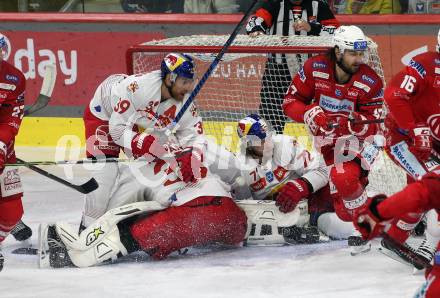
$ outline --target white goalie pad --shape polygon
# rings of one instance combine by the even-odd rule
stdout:
[[[79,236],[77,231],[72,225],[65,223],[56,223],[55,227],[58,234],[66,246],[69,255],[74,265],[78,267],[89,267],[103,262],[110,259],[114,260],[120,255],[126,255],[127,251],[120,241],[119,232],[117,223],[129,217],[140,214],[147,214],[165,209],[165,207],[155,201],[148,201],[146,202],[139,202],[112,209],[107,212],[100,218],[84,230],[83,230]]]
[[[279,211],[279,207],[275,205],[275,201],[263,200],[240,200],[235,203],[246,213],[248,221],[246,236],[246,245],[251,246],[263,246],[282,245],[286,244],[284,237],[279,231],[279,228],[295,226],[303,227],[309,220],[307,201],[301,201],[293,211],[288,213],[283,213]]]

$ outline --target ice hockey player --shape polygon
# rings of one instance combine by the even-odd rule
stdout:
[[[176,150],[185,150],[186,154],[182,154],[174,163],[181,163],[180,174],[185,182],[193,180],[191,161],[201,160],[204,143],[203,132],[202,119],[198,116],[196,106],[192,104],[179,123],[174,140],[168,141],[160,130],[173,121],[188,95],[194,86],[195,76],[193,59],[189,56],[170,52],[161,63],[160,70],[140,75],[113,75],[107,78],[97,89],[94,96],[84,114],[88,158],[118,158],[121,148],[129,156],[136,158],[144,156],[151,159],[159,158]],[[124,205],[127,196],[131,196],[131,192],[144,187],[145,181],[142,177],[134,177],[136,169],[125,164],[107,162],[99,165],[93,175],[100,186],[96,191],[86,195],[82,225],[86,227],[101,216],[108,210],[118,206]]]
[[[386,127],[385,136],[387,141],[386,150],[393,161],[407,172],[410,182],[439,167],[440,163],[440,57],[439,49],[440,41],[440,32],[439,30],[437,50],[420,54],[412,58],[407,66],[394,76],[387,86],[384,97],[386,103],[389,110],[385,122]],[[401,243],[404,243],[423,215],[411,213],[395,219],[387,233],[394,239]],[[427,224],[432,226],[428,231],[424,245],[419,248],[419,252],[423,254],[425,258],[431,259],[440,236],[436,215],[432,211]],[[382,244],[389,249],[394,249],[385,238]]]
[[[378,195],[368,199],[367,203],[357,210],[354,216],[354,222],[357,227],[365,239],[371,239],[381,235],[383,231],[389,228],[391,223],[394,219],[399,218],[404,214],[425,212],[432,209],[440,210],[440,199],[438,195],[440,191],[440,170],[434,170],[422,177],[420,180],[410,184],[401,191],[387,198],[385,195]],[[432,268],[426,271],[426,281],[414,297],[436,298],[440,296],[440,247],[437,247],[437,252],[435,253],[434,264]]]
[[[251,36],[257,36],[263,34],[283,36],[306,35],[316,36],[332,34],[339,24],[328,4],[324,1],[312,0],[283,0],[279,1],[267,1],[263,2],[260,8],[256,10],[255,15],[250,18],[246,27],[247,34]],[[282,134],[286,118],[281,109],[282,99],[292,79],[293,75],[297,72],[299,65],[307,59],[307,55],[270,54],[266,63],[264,75],[262,79],[262,88],[260,92],[261,98],[261,104],[259,108],[259,113],[263,117],[270,123],[277,133]]]
[[[78,267],[88,267],[121,257],[135,251],[143,250],[156,259],[163,259],[173,252],[183,248],[195,245],[204,245],[216,242],[229,245],[237,245],[245,239],[247,220],[246,215],[235,203],[231,197],[229,189],[221,180],[206,171],[204,177],[200,177],[188,183],[181,179],[170,165],[159,160],[148,164],[143,169],[145,176],[150,178],[152,186],[144,189],[145,201],[133,203],[110,210],[95,221],[79,234],[71,225],[64,223],[40,226],[40,267],[61,267],[74,265]]]
[[[15,141],[15,137],[18,133],[23,116],[25,87],[26,85],[26,80],[22,72],[4,60],[9,54],[10,50],[9,45],[5,36],[0,33],[0,138],[0,214],[0,243],[8,236],[11,231],[21,219],[23,214],[23,210],[22,201],[23,191],[18,168],[14,167],[5,167],[5,163],[15,163],[16,159],[14,147]],[[4,258],[0,257],[0,270],[2,267]]]
[[[321,201],[318,197],[326,192],[319,192],[328,182],[328,175],[327,168],[321,157],[314,151],[310,152],[301,146],[294,137],[276,134],[266,120],[255,114],[251,114],[237,122],[237,133],[240,138],[240,150],[236,155],[212,142],[208,143],[207,165],[212,172],[218,175],[225,182],[232,185],[233,194],[239,206],[246,211],[249,224],[256,226],[252,230],[252,234],[247,237],[247,245],[261,245],[306,242],[315,242],[319,240],[319,233],[315,225],[326,235],[339,239],[345,239],[353,233],[354,228],[352,224],[343,222],[335,216],[333,206],[316,206]],[[307,211],[311,212],[315,226],[309,227],[309,215]],[[335,220],[331,226],[327,224],[329,219]],[[277,235],[277,230],[283,237]],[[298,212],[301,216],[297,220]],[[263,227],[271,226],[271,229]],[[245,200],[249,198],[254,200]]]
[[[375,135],[379,128],[377,124],[365,124],[357,125],[355,121],[375,119],[380,116],[383,105],[383,84],[381,79],[374,70],[366,64],[368,57],[368,41],[361,29],[355,26],[342,26],[335,30],[333,39],[334,47],[325,55],[319,55],[308,59],[294,78],[285,96],[283,107],[285,114],[295,121],[305,123],[307,129],[314,137],[315,148],[322,153],[326,163],[330,168],[330,192],[337,215],[344,221],[351,221],[354,210],[362,206],[367,200],[366,187],[368,183],[368,175],[371,165],[379,153],[378,144],[382,139],[376,139]]]
[[[355,26],[342,26],[335,30],[334,41],[335,47],[326,55],[320,55],[313,57],[306,61],[303,67],[294,78],[285,97],[283,107],[285,114],[290,118],[296,121],[305,123],[308,130],[314,137],[314,146],[323,154],[325,161],[330,168],[331,193],[335,200],[335,208],[338,215],[343,220],[350,221],[354,210],[363,205],[367,199],[365,188],[368,182],[368,173],[371,164],[378,153],[378,149],[373,138],[378,129],[377,124],[368,124],[356,125],[356,120],[375,119],[382,109],[383,101],[382,79],[369,66],[365,64],[368,50],[368,42],[361,29]]]

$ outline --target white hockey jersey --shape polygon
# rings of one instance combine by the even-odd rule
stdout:
[[[159,138],[171,152],[190,146],[197,147],[203,150],[205,145],[205,139],[203,135],[203,126],[201,117],[198,114],[196,106],[193,103],[184,114],[179,123],[173,138],[167,138],[162,130],[172,122],[184,103],[188,96],[181,102],[171,98],[161,102],[161,90],[162,80],[160,71],[155,71],[145,74],[129,76],[113,85],[111,92],[111,104],[112,110],[109,120],[109,131],[112,138],[117,144],[127,149],[131,149],[131,141],[136,133],[136,127],[143,129]]]
[[[313,191],[317,191],[328,183],[328,170],[320,155],[315,152],[310,152],[303,148],[293,137],[282,135],[273,135],[272,140],[273,147],[271,156],[260,164],[259,161],[247,156],[241,154],[235,155],[222,147],[211,142],[208,143],[208,159],[207,163],[211,172],[218,175],[222,180],[238,189],[244,185],[248,189],[253,198],[259,200],[271,198],[287,181],[301,177],[306,179],[313,186]],[[242,189],[238,191],[239,195],[238,199],[244,199],[245,192]]]

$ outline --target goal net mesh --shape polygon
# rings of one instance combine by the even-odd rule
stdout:
[[[312,141],[303,124],[295,123],[284,117],[280,105],[292,78],[307,59],[313,55],[325,53],[332,46],[331,37],[291,36],[287,37],[262,35],[255,38],[244,35],[238,35],[197,96],[195,102],[203,119],[205,134],[232,151],[237,150],[238,138],[236,132],[236,124],[238,120],[251,113],[258,113],[268,120],[278,132],[294,136],[310,150]],[[168,52],[188,53],[195,59],[197,77],[201,78],[225,43],[229,36],[217,35],[184,36],[148,42],[131,48],[127,51],[127,66],[129,74],[139,74],[159,69],[162,60]],[[370,183],[368,187],[369,193],[378,192],[390,194],[400,190],[406,183],[406,177],[403,171],[392,162],[383,152],[375,163],[369,177]],[[383,72],[377,50],[377,44],[369,40],[369,64],[383,80]]]

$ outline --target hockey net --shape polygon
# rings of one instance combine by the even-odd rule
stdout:
[[[233,43],[205,84],[197,96],[195,101],[203,119],[205,133],[232,151],[237,149],[236,121],[251,113],[262,113],[260,106],[263,97],[266,104],[263,117],[271,119],[278,119],[282,113],[279,106],[271,101],[280,102],[288,87],[291,80],[291,74],[295,75],[307,58],[313,55],[324,53],[332,47],[331,38],[324,36],[317,37],[299,36],[284,37],[263,35],[253,38],[246,35],[238,35]],[[199,78],[203,75],[226,41],[229,36],[213,35],[195,35],[171,38],[148,42],[141,45],[131,47],[127,52],[127,66],[129,74],[139,74],[159,69],[161,61],[167,53],[172,52],[188,53],[194,58],[196,65],[196,71]],[[390,194],[400,190],[406,183],[405,173],[382,153],[381,157],[377,160],[369,177],[370,182],[369,190],[373,192],[383,192]],[[281,129],[284,134],[296,136],[300,142],[309,148],[311,147],[311,140],[303,124],[288,122]],[[369,65],[384,79],[383,72],[377,50],[377,44],[369,39]]]

